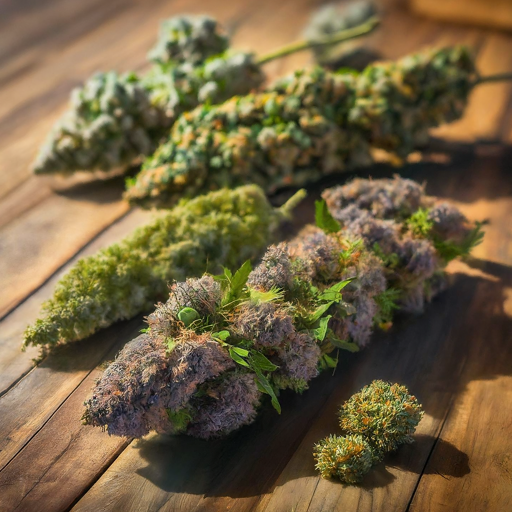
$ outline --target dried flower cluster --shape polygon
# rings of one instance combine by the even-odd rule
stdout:
[[[262,83],[265,77],[252,54],[229,51],[229,41],[215,20],[205,16],[171,18],[162,23],[158,41],[147,57],[154,63],[151,69],[143,78],[131,73],[121,76],[114,72],[96,74],[81,87],[73,91],[68,109],[52,130],[34,162],[34,173],[39,174],[69,174],[79,170],[108,170],[126,167],[139,161],[141,157],[152,153],[180,114],[195,107],[201,102],[221,102],[236,94],[245,94]]]
[[[428,129],[461,116],[475,77],[474,65],[468,50],[461,46],[419,53],[397,61],[372,64],[359,75],[347,73],[337,74],[317,68],[310,71],[300,71],[279,81],[266,92],[233,98],[218,106],[202,105],[180,117],[172,129],[169,140],[158,148],[154,155],[146,160],[138,176],[129,181],[125,197],[132,203],[147,207],[166,207],[184,195],[192,195],[215,188],[253,182],[270,192],[285,185],[301,185],[329,173],[342,171],[371,164],[373,149],[385,149],[396,159],[404,157],[425,139]]]
[[[98,383],[84,417],[87,423],[105,428],[115,435],[139,436],[141,431],[182,432],[205,438],[223,435],[254,420],[263,393],[270,395],[274,407],[279,411],[278,392],[284,388],[302,392],[322,368],[336,366],[339,355],[331,355],[340,349],[355,351],[367,344],[374,327],[390,325],[395,309],[408,309],[409,293],[422,285],[422,297],[430,297],[434,292],[426,286],[436,273],[441,273],[448,259],[441,249],[446,245],[463,255],[480,239],[474,235],[477,229],[460,214],[441,215],[448,206],[425,195],[422,187],[408,180],[396,178],[389,180],[359,180],[325,193],[328,201],[317,204],[317,227],[308,226],[289,242],[270,247],[255,270],[247,262],[233,275],[227,268],[221,276],[205,276],[172,285],[167,303],[158,306],[148,318],[149,328],[143,340],[152,354],[158,346],[163,359],[149,367],[120,353],[115,368],[128,366],[121,386],[106,373]],[[382,432],[382,439],[373,440],[370,430],[349,432],[355,435],[364,434],[374,453],[405,441],[412,423],[400,420],[409,406],[406,399],[402,409],[390,397],[400,396],[400,387],[385,391],[380,396],[391,404],[386,417],[391,430]],[[361,444],[353,438],[340,444],[336,457],[354,457]],[[384,249],[369,236],[379,228],[381,222],[394,237]],[[364,471],[366,457],[357,456],[358,469],[336,469],[350,480]],[[186,347],[199,345],[214,352],[197,356]],[[358,208],[361,219],[345,216],[346,208]],[[141,373],[152,388],[139,391]],[[416,251],[423,243],[428,246],[427,256]],[[331,439],[324,448],[329,452],[337,439]],[[327,204],[344,225],[340,225],[327,209]],[[457,234],[457,239],[442,237],[447,232]],[[214,360],[210,369],[204,359],[210,357]],[[162,426],[160,417],[170,420]],[[220,367],[217,361],[224,361],[226,366]],[[129,410],[130,419],[123,419]]]
[[[377,11],[374,3],[368,0],[354,0],[347,3],[332,3],[326,4],[315,11],[304,31],[304,37],[310,41],[316,41],[321,40],[327,36],[335,34],[340,31],[352,28],[361,24],[376,15]],[[351,43],[342,43],[338,45],[328,46],[313,47],[313,51],[316,61],[322,64],[327,64],[337,60],[352,46]]]
[[[314,446],[314,455],[316,462],[316,468],[325,479],[335,477],[346,483],[359,483],[372,466],[381,461],[385,454],[396,449],[402,444],[413,442],[412,436],[424,413],[415,396],[409,394],[405,386],[375,380],[350,398],[340,409],[340,426],[348,434],[344,436],[331,435]]]
[[[316,463],[315,467],[320,473],[323,478],[337,478],[343,482],[351,484],[360,482],[363,476],[370,471],[373,462],[371,449],[364,437],[357,435],[339,436],[331,435],[316,444],[314,448],[314,455]]]
[[[253,186],[245,186],[232,191],[222,190],[181,203],[123,240],[79,261],[57,284],[53,297],[43,305],[41,317],[25,331],[25,345],[39,345],[46,349],[58,343],[85,338],[99,329],[149,310],[160,299],[165,297],[169,280],[183,280],[189,276],[200,275],[207,269],[214,271],[225,265],[233,266],[247,259],[254,259],[264,251],[280,221],[288,215],[288,205],[281,209],[273,209],[260,188]],[[174,295],[184,301],[179,288]]]
[[[346,432],[363,436],[371,446],[374,460],[380,460],[386,453],[394,450],[402,444],[412,442],[411,436],[423,415],[423,411],[415,396],[410,395],[406,387],[398,384],[392,384],[377,380],[366,386],[344,403],[340,410],[340,426]]]

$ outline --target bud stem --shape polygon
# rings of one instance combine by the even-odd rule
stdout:
[[[497,82],[506,81],[512,81],[512,73],[508,72],[510,73],[502,73],[493,75],[485,76],[481,77],[483,76],[478,77],[476,81],[474,82],[473,86],[476,86],[481,84]]]
[[[352,28],[340,31],[330,36],[312,41],[299,41],[283,47],[259,58],[258,61],[259,64],[265,64],[273,60],[287,56],[297,52],[316,47],[335,44],[357,38],[370,33],[379,25],[380,21],[378,17],[373,16],[363,23]]]

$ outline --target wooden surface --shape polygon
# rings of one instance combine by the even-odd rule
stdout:
[[[436,19],[458,23],[468,23],[480,26],[484,26],[512,31],[512,3],[508,0],[410,0],[411,6],[419,13]]]
[[[389,333],[376,335],[371,346],[360,354],[345,354],[335,374],[322,374],[302,396],[283,394],[281,417],[266,407],[256,422],[226,439],[212,442],[152,435],[138,442],[117,438],[80,424],[83,403],[103,363],[141,329],[142,318],[122,323],[51,355],[34,368],[32,361],[38,350],[19,351],[24,327],[36,318],[41,302],[50,296],[55,283],[76,259],[118,240],[150,217],[150,213],[130,210],[120,200],[123,179],[80,175],[70,179],[33,177],[28,166],[49,127],[64,108],[70,89],[96,70],[145,68],[145,54],[154,41],[158,20],[182,12],[208,12],[219,18],[233,35],[234,46],[264,52],[297,39],[309,14],[320,3],[315,0],[109,0],[21,0],[0,2],[0,318],[0,511],[221,511],[477,511],[512,511],[512,168],[512,86],[496,83],[476,90],[463,120],[437,130],[423,160],[403,168],[404,175],[428,183],[427,192],[454,200],[470,218],[489,220],[485,241],[469,264],[454,264],[450,269],[452,286],[419,317],[401,317]],[[405,383],[421,400],[427,412],[415,436],[416,442],[389,456],[356,487],[320,479],[313,469],[312,444],[321,437],[337,431],[335,411],[342,401],[376,377]],[[387,0],[382,28],[364,41],[369,48],[393,59],[424,46],[464,42],[474,47],[482,74],[512,71],[512,37],[502,33],[438,23],[412,15],[400,1]],[[310,62],[306,53],[267,65],[271,78]],[[298,223],[312,220],[312,200],[322,187],[347,179],[342,176],[318,186],[298,212]],[[379,166],[359,173],[364,176],[390,176],[397,170]]]

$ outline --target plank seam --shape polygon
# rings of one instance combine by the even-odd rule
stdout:
[[[96,366],[87,372],[86,372],[84,376],[70,392],[64,400],[60,404],[40,426],[33,433],[26,441],[16,452],[4,466],[0,469],[0,473],[6,469],[11,463],[33,439],[48,423],[63,406],[83,383],[89,376],[98,366],[97,364]],[[106,357],[108,353],[112,350],[112,345],[103,352],[99,361],[103,361]],[[35,368],[31,369],[35,371]]]
[[[453,409],[456,400],[457,394],[457,390],[454,390],[451,397],[449,406],[439,426],[439,430],[435,441],[432,446],[426,459],[421,472],[418,478],[406,508],[404,512],[410,512],[410,509],[418,488],[423,477],[426,469],[438,443],[439,443],[441,435],[448,419]],[[460,369],[458,377],[460,378],[462,375],[467,362],[468,356],[466,355]]]

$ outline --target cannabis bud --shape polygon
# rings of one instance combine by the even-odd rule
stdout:
[[[364,437],[371,446],[374,453],[374,459],[378,460],[386,453],[394,450],[402,444],[412,442],[411,434],[413,434],[424,413],[415,396],[410,395],[406,387],[398,384],[393,384],[379,380],[375,380],[345,402],[339,411],[340,425],[343,430],[351,434],[358,434]]]
[[[254,259],[265,249],[280,222],[287,216],[288,209],[274,209],[269,203],[262,190],[255,186],[247,186],[232,190],[221,190],[180,204],[118,243],[101,250],[95,255],[81,259],[57,284],[53,297],[43,304],[41,317],[26,330],[24,344],[48,348],[56,344],[81,339],[120,320],[131,318],[142,312],[150,310],[159,299],[165,297],[169,280],[184,280],[187,276],[201,275],[207,267],[213,271],[224,265],[233,266],[247,259]],[[181,291],[177,288],[173,296],[181,300]],[[213,300],[211,296],[204,300]]]
[[[142,170],[137,177],[129,181],[125,196],[130,203],[148,207],[167,207],[181,197],[224,186],[235,186],[249,181],[261,185],[268,193],[287,185],[302,185],[330,173],[344,171],[372,164],[372,149],[385,149],[395,161],[404,157],[425,141],[428,129],[461,116],[475,77],[473,61],[467,49],[455,47],[424,52],[393,62],[372,64],[360,74],[336,74],[318,68],[311,71],[299,71],[287,78],[278,81],[267,92],[232,98],[222,105],[213,106],[203,105],[181,116],[173,127],[169,140],[160,146],[154,154],[144,162]]]
[[[304,34],[305,39],[312,42],[319,41],[340,31],[349,29],[358,26],[376,15],[377,11],[375,6],[371,1],[365,0],[354,0],[350,2],[341,4],[331,3],[324,5],[315,11],[305,29]],[[337,60],[352,46],[351,43],[342,43],[338,45],[328,46],[313,46],[313,53],[317,62],[325,65]]]
[[[158,64],[177,63],[188,63],[193,66],[204,63],[208,58],[222,53],[229,48],[229,39],[222,31],[216,20],[208,16],[180,16],[161,21],[159,35],[156,45],[148,52],[148,59]]]
[[[119,76],[116,72],[98,73],[87,81],[83,87],[75,89],[72,94],[69,109],[55,126],[40,151],[34,165],[34,172],[38,174],[57,173],[68,174],[78,170],[89,169],[109,170],[132,162],[142,155],[150,154],[154,149],[170,125],[164,111],[151,103],[148,93],[134,73]]]
[[[93,171],[98,170],[107,171],[140,163],[142,157],[152,154],[179,115],[194,108],[201,102],[222,102],[236,94],[246,94],[263,82],[264,74],[251,53],[233,52],[228,49],[229,41],[213,18],[188,16],[168,19],[162,23],[157,44],[148,54],[154,65],[147,74],[139,78],[135,73],[119,76],[116,72],[99,73],[87,81],[84,86],[73,91],[68,109],[54,127],[40,151],[34,164],[35,174],[69,174],[81,170]]]
[[[412,442],[412,435],[424,413],[414,396],[410,395],[405,386],[375,380],[350,398],[340,409],[340,426],[348,434],[344,436],[332,435],[316,444],[314,450],[314,456],[316,460],[316,468],[325,479],[335,477],[346,483],[358,483],[374,464],[379,463],[387,452],[395,450],[399,445]]]
[[[329,354],[341,350],[356,351],[367,344],[374,329],[389,325],[397,308],[407,310],[411,292],[420,289],[423,298],[433,296],[433,271],[442,276],[446,247],[450,247],[450,255],[467,253],[477,236],[459,236],[477,229],[451,207],[425,195],[422,186],[397,178],[391,180],[359,181],[326,192],[334,217],[324,202],[317,202],[316,216],[317,226],[307,226],[290,242],[269,247],[253,271],[248,260],[234,273],[227,268],[218,276],[207,275],[172,284],[167,302],[159,305],[148,318],[147,344],[160,347],[159,355],[166,351],[162,364],[149,368],[134,359],[130,385],[116,386],[116,393],[110,393],[110,373],[95,388],[84,417],[87,423],[105,427],[115,435],[138,436],[141,429],[184,433],[205,438],[224,435],[254,420],[260,402],[267,394],[279,412],[278,390],[287,389],[302,393],[320,370],[336,366],[338,359]],[[370,449],[357,439],[332,438],[318,446],[319,467],[326,474],[337,475],[347,481],[356,481],[364,472],[368,461],[378,460],[386,450],[407,440],[421,415],[412,398],[398,385],[391,387],[377,382],[371,385],[377,397],[381,386],[385,390],[368,412],[347,406],[343,424],[349,435],[363,436]],[[157,382],[165,391],[150,391],[156,398],[149,400],[138,378],[142,373],[146,382]],[[390,239],[388,248],[380,237],[382,248],[372,239],[382,232]],[[132,364],[123,352],[115,363],[121,367]],[[113,419],[125,415],[125,411],[135,411],[135,416],[128,421]],[[429,248],[426,255],[414,252],[424,245]],[[356,403],[366,389],[346,404]],[[359,421],[369,429],[359,431]],[[374,422],[366,417],[376,411]],[[329,466],[332,456],[338,462]],[[169,424],[159,422],[167,417]]]
[[[371,468],[373,461],[371,448],[363,437],[359,435],[350,435],[345,437],[332,435],[317,443],[314,448],[314,455],[316,462],[315,468],[318,470],[323,478],[337,478],[343,482],[350,484],[358,483]]]

